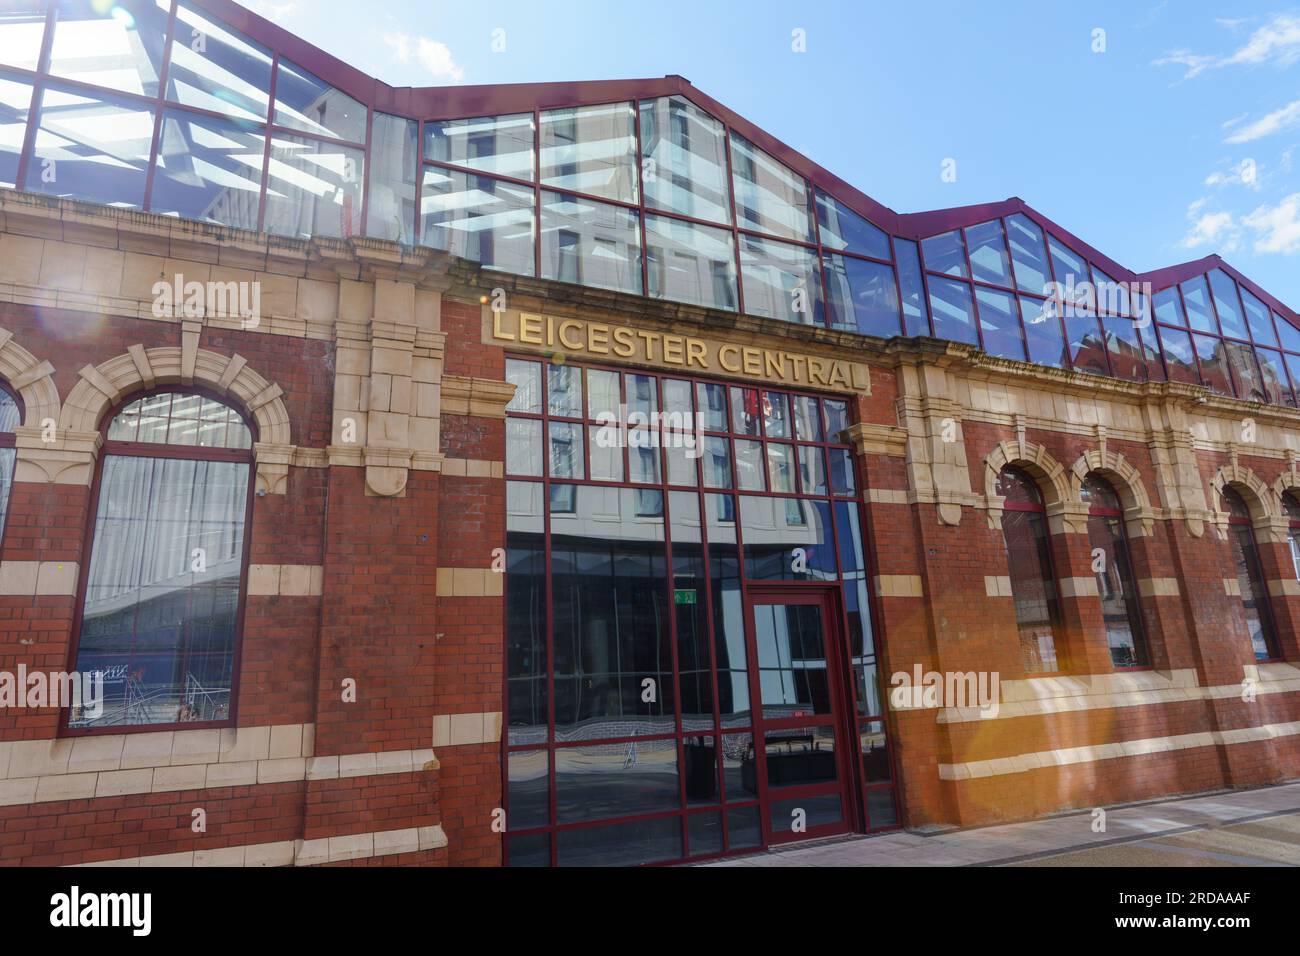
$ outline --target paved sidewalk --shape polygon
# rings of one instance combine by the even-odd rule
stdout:
[[[827,841],[706,864],[712,866],[964,866],[968,865],[1199,866],[1261,866],[1300,865],[1300,781],[1283,785],[1118,807],[1106,811],[1106,832],[1094,833],[1091,810],[1034,821],[929,835],[907,832]]]

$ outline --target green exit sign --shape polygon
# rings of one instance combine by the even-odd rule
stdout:
[[[697,604],[697,589],[674,589],[674,601],[676,605],[693,605]]]

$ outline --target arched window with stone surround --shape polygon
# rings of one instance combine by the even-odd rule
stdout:
[[[1226,485],[1220,492],[1229,513],[1229,529],[1228,540],[1241,599],[1254,655],[1257,661],[1273,660],[1278,657],[1277,643],[1260,560],[1248,507],[1238,492]]]
[[[997,493],[1005,498],[1002,524],[1022,660],[1027,673],[1049,673],[1061,670],[1056,644],[1056,635],[1060,626],[1059,606],[1043,500],[1036,483],[1027,472],[1008,465],[998,474]]]
[[[241,414],[220,400],[198,392],[166,390],[131,399],[107,418],[94,498],[95,519],[82,580],[82,601],[76,639],[75,668],[79,673],[104,674],[104,703],[98,714],[85,707],[69,716],[71,729],[217,725],[231,721],[247,559],[246,532],[250,518],[253,475],[252,430]]]
[[[1281,495],[1283,511],[1288,521],[1288,541],[1296,577],[1300,581],[1300,494],[1294,489],[1289,489]]]
[[[16,461],[16,447],[15,430],[22,420],[22,409],[19,400],[4,386],[0,384],[0,538],[2,538],[9,510],[9,503]]]
[[[1123,510],[1116,492],[1106,480],[1095,474],[1089,474],[1081,486],[1080,495],[1089,508],[1087,529],[1099,591],[1103,618],[1112,664],[1116,667],[1143,667],[1149,664],[1140,610],[1140,606],[1123,519]]]

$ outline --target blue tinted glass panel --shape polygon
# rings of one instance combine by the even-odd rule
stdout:
[[[932,276],[929,281],[930,306],[934,321],[935,337],[978,345],[970,286],[966,283]]]
[[[926,270],[953,276],[964,277],[968,276],[965,254],[960,232],[954,231],[924,239],[922,243],[922,252]]]
[[[1029,360],[1042,365],[1054,367],[1068,367],[1068,356],[1060,320],[1047,301],[1022,296],[1019,300],[1026,338]]]
[[[1282,347],[1288,350],[1300,352],[1300,329],[1290,323],[1280,315],[1274,312],[1274,324],[1280,337]]]
[[[14,0],[0,9],[0,63],[31,71],[36,71],[41,50],[46,16],[47,0]]]
[[[304,238],[315,236],[342,238],[360,233],[364,169],[364,154],[362,150],[289,135],[274,134],[271,145],[264,228],[269,233]]]
[[[1126,316],[1106,315],[1101,317],[1112,371],[1115,376],[1133,381],[1145,381],[1147,376],[1137,329],[1132,319]]]
[[[167,78],[167,99],[182,105],[226,114],[236,118],[266,122],[272,66],[271,52],[230,29],[185,2],[177,7],[176,40],[173,44]]]
[[[1225,342],[1225,348],[1238,396],[1250,401],[1265,402],[1270,401],[1265,392],[1256,361],[1253,348],[1246,343]]]
[[[1156,319],[1162,323],[1182,327],[1186,326],[1180,299],[1177,290],[1170,288],[1154,294],[1153,298]]]
[[[734,240],[730,231],[648,214],[646,221],[646,249],[650,297],[733,311],[737,308]]]
[[[1092,270],[1098,310],[1107,314],[1128,316],[1132,314],[1128,285],[1115,280],[1112,276],[1094,266]]]
[[[143,0],[110,3],[103,0],[59,0],[49,70],[52,75],[118,91],[150,97],[157,97],[170,7]]]
[[[1259,345],[1275,346],[1279,344],[1267,306],[1244,287],[1239,287],[1247,323],[1253,340]]]
[[[888,236],[881,230],[824,192],[817,190],[816,199],[820,240],[823,248],[841,250],[889,261],[891,256]]]
[[[1194,342],[1200,366],[1202,382],[1214,391],[1226,395],[1234,395],[1228,368],[1227,354],[1222,339],[1205,335],[1194,335]]]
[[[15,188],[19,160],[26,130],[27,120],[33,87],[19,75],[0,71],[0,188]],[[3,41],[4,15],[0,13],[0,45]]]
[[[636,212],[622,207],[581,198],[546,192],[542,194],[541,219],[541,252],[543,277],[587,286],[637,294],[641,293],[641,265],[639,219]]]
[[[996,285],[1007,287],[1012,285],[1010,262],[1007,251],[1000,219],[966,228],[965,234],[973,278]]]
[[[866,334],[888,337],[900,334],[900,318],[898,297],[892,268],[884,264],[839,256],[827,255],[824,260],[828,300],[829,322],[831,327],[856,331]]]
[[[922,275],[919,262],[919,252],[915,242],[896,238],[897,266],[904,323],[904,334],[908,336],[927,336],[931,334]]]
[[[425,122],[425,159],[531,181],[534,177],[534,125],[532,113]]]
[[[274,123],[313,134],[364,144],[366,137],[367,111],[365,106],[349,95],[329,86],[310,73],[288,61],[280,60],[276,84],[276,103]]]
[[[731,220],[730,199],[727,175],[725,131],[721,123],[679,95],[640,102],[640,115],[643,187],[647,206],[709,221],[729,224]]]
[[[372,126],[371,157],[366,229],[366,235],[406,244],[410,243],[414,226],[416,195],[416,169],[418,161],[418,123],[404,118],[376,112]]]
[[[1022,336],[1016,299],[1011,294],[978,287],[976,292],[980,324],[985,350],[991,354],[1006,358],[1021,360],[1026,359],[1025,346]]]
[[[540,174],[543,185],[634,203],[638,200],[635,119],[632,103],[617,103],[546,111],[540,114]]]
[[[1159,330],[1165,364],[1169,380],[1194,384],[1201,384],[1197,369],[1190,334],[1184,331],[1162,327]]]
[[[746,312],[803,324],[821,324],[823,319],[820,280],[816,255],[805,247],[741,235],[741,270]]]
[[[252,230],[257,230],[265,132],[264,128],[252,123],[216,119],[175,109],[164,111],[159,144],[159,160],[154,178],[151,211]]]
[[[1261,388],[1265,396],[1265,400],[1271,403],[1294,406],[1295,402],[1288,381],[1281,353],[1271,349],[1257,348],[1256,353],[1261,375]]]
[[[1017,289],[1041,295],[1047,294],[1047,287],[1051,280],[1042,232],[1036,224],[1021,213],[1006,217],[1005,222],[1010,246]]]
[[[808,242],[813,241],[812,215],[812,200],[806,183],[801,177],[734,132],[731,136],[733,185],[738,226],[789,239]]]
[[[1229,337],[1243,339],[1248,337],[1237,295],[1237,289],[1235,281],[1220,269],[1214,269],[1208,274],[1215,306],[1223,334]]]
[[[48,87],[43,92],[39,126],[36,135],[33,156],[26,173],[27,190],[116,206],[138,208],[142,206],[153,128],[152,110],[132,102],[108,97],[94,97]]]
[[[1097,316],[1077,307],[1071,308],[1067,307],[1064,317],[1064,323],[1069,343],[1071,359],[1075,369],[1105,375],[1109,374],[1103,338],[1100,329]]]
[[[425,172],[421,197],[421,243],[482,264],[486,267],[526,275],[534,275],[534,194],[532,190],[487,177],[427,167]]]
[[[1090,298],[1087,286],[1091,281],[1087,262],[1059,241],[1053,236],[1049,236],[1048,241],[1055,280],[1063,289],[1063,293],[1067,299],[1077,302],[1087,301],[1095,304],[1095,297]],[[1076,290],[1071,295],[1070,289]]]
[[[1210,303],[1208,287],[1204,276],[1197,276],[1184,282],[1180,285],[1188,317],[1193,330],[1218,333]]]

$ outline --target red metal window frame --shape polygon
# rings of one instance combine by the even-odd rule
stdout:
[[[114,404],[104,416],[100,425],[103,445],[96,464],[87,513],[89,517],[83,538],[74,616],[72,623],[67,669],[70,673],[76,669],[103,478],[104,464],[110,455],[136,457],[247,463],[249,475],[246,501],[238,603],[236,612],[229,713],[225,720],[91,727],[73,727],[69,725],[70,711],[64,709],[61,714],[59,736],[69,737],[226,728],[237,726],[241,667],[256,480],[256,463],[252,447],[258,440],[257,424],[227,397],[201,386],[164,385],[131,393]],[[156,443],[109,440],[107,435],[113,421],[126,406],[147,397],[167,393],[204,396],[236,412],[250,432],[250,449],[203,448]]]

